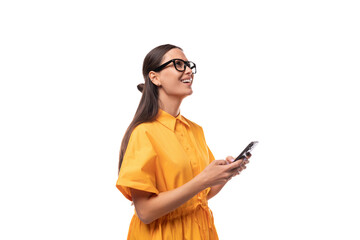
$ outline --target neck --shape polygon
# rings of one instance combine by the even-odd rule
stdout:
[[[175,117],[180,113],[180,107],[182,100],[181,98],[173,96],[163,95],[160,94],[159,97],[159,106],[161,109]]]

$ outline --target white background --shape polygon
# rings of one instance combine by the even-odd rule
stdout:
[[[11,1],[0,2],[0,133],[1,161],[0,172],[1,196],[0,213],[0,239],[125,239],[134,209],[115,187],[117,176],[118,155],[121,139],[136,110],[141,95],[135,86],[143,81],[141,71],[143,58],[153,48],[161,44],[170,43],[182,47],[188,58],[197,64],[198,70],[193,87],[195,93],[183,101],[181,111],[184,116],[203,126],[208,144],[217,159],[238,154],[252,139],[260,142],[246,171],[231,181],[209,204],[213,211],[220,239],[360,239],[359,152],[360,119],[359,114],[360,15],[357,1],[255,1]]]

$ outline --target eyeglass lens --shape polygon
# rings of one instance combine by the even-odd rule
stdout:
[[[181,60],[175,60],[174,63],[175,68],[179,71],[185,71],[186,66],[190,68],[195,75],[196,72],[196,68],[194,63],[192,62],[188,62],[188,64],[185,64],[185,62]]]

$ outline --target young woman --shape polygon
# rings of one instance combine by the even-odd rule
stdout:
[[[207,145],[202,128],[180,114],[180,106],[183,99],[187,96],[192,94],[192,84],[196,70],[196,65],[187,59],[181,48],[169,44],[159,46],[148,53],[144,60],[143,67],[143,74],[146,84],[139,84],[138,88],[142,93],[142,97],[134,118],[125,134],[121,145],[119,165],[119,174],[116,186],[124,196],[135,204],[135,213],[131,221],[127,239],[218,239],[211,210],[208,208],[207,200],[216,195],[231,178],[247,167],[248,159],[232,162],[233,157],[228,157],[224,160],[216,160]]]

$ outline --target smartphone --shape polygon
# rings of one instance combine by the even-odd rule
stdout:
[[[258,141],[253,141],[251,142],[250,142],[246,148],[241,152],[237,158],[235,158],[234,162],[241,159],[244,159],[248,153],[250,153],[258,143]]]

